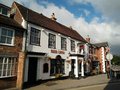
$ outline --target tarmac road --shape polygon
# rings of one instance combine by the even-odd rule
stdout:
[[[79,79],[66,79],[60,80],[50,81],[43,83],[42,83],[38,85],[34,86],[24,89],[25,90],[120,90],[120,80],[113,80],[107,79],[107,75],[105,74],[99,74],[101,75],[90,76],[86,78],[82,78],[78,80]]]
[[[107,84],[102,84],[89,86],[84,87],[80,87],[69,89],[64,89],[67,90],[120,90],[120,83],[111,83]]]

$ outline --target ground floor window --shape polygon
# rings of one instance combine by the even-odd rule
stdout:
[[[10,77],[15,76],[16,76],[17,72],[17,58],[13,57],[0,57],[0,78]]]
[[[48,63],[45,63],[43,66],[43,73],[48,73],[49,67],[48,68]]]
[[[50,72],[51,75],[60,74],[64,74],[64,70],[65,72],[64,67],[65,60],[63,59],[58,60],[56,59],[52,59],[51,61],[51,65],[50,69],[51,67]]]

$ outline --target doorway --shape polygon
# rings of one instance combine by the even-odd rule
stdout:
[[[28,75],[28,82],[31,86],[32,85],[36,83],[37,75],[37,66],[38,58],[36,57],[31,57],[29,58],[29,62]]]

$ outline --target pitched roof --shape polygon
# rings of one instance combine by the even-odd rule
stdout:
[[[6,25],[18,28],[22,28],[23,30],[23,27],[14,20],[6,16],[0,14],[0,24]]]
[[[102,42],[100,43],[95,43],[94,45],[97,47],[107,47],[108,46],[108,42]]]
[[[81,41],[86,42],[86,41],[78,32],[63,25],[53,20],[52,20],[49,18],[43,15],[29,9],[15,2],[14,2],[18,8],[21,14],[25,20],[29,22],[40,26],[48,29],[55,32],[62,34],[75,39]]]

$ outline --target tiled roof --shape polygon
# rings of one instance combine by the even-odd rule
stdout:
[[[74,30],[67,27],[53,20],[52,20],[49,18],[43,15],[29,9],[15,2],[14,2],[18,8],[24,19],[29,22],[40,26],[46,28],[50,30],[64,35],[75,39],[81,41],[86,42],[86,41],[79,33]]]
[[[107,47],[108,46],[108,42],[104,42],[100,43],[96,43],[92,45],[95,45],[97,47]]]
[[[114,71],[120,71],[120,66],[113,66],[110,68]]]
[[[22,28],[23,30],[23,27],[14,20],[6,16],[0,14],[0,24],[6,25],[18,28]]]

